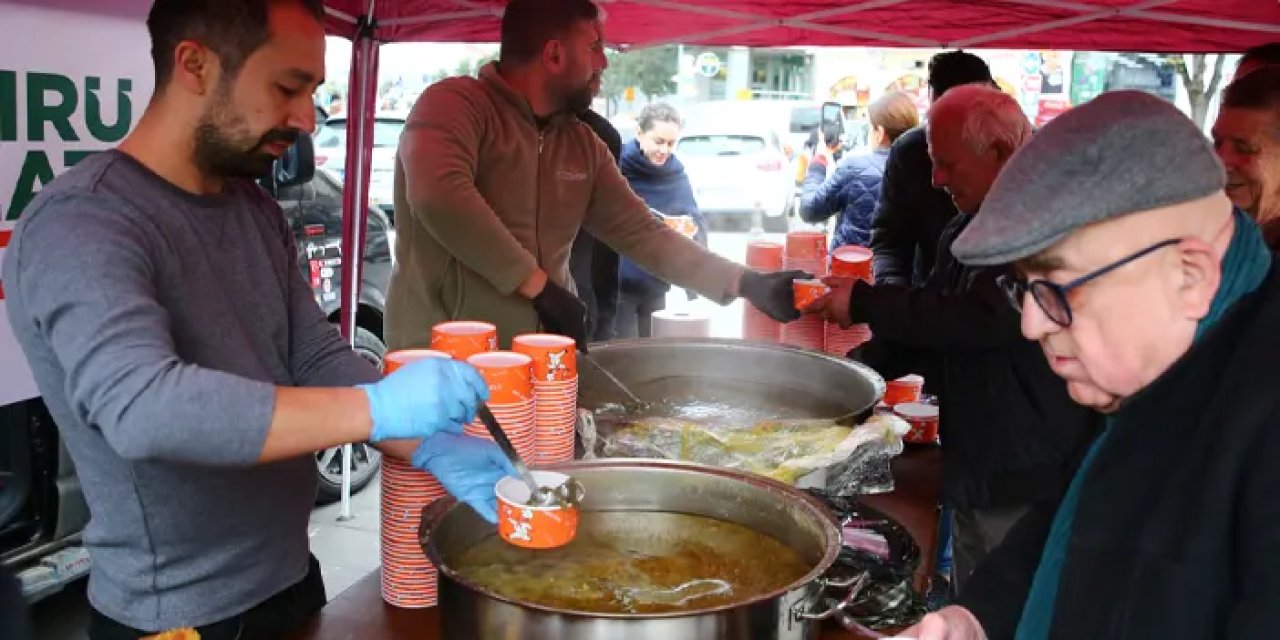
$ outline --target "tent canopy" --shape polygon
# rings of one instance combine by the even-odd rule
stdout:
[[[1207,52],[1236,52],[1255,45],[1280,40],[1280,2],[1273,0],[793,0],[609,0],[600,3],[607,15],[606,36],[615,45],[647,46],[671,43],[710,45],[780,46],[862,46],[885,47],[1046,49],[1188,53]],[[330,33],[351,38],[356,34],[359,16],[372,16],[376,23],[375,38],[380,41],[497,42],[502,0],[327,0]]]

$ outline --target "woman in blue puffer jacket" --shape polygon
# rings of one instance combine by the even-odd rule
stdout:
[[[646,202],[655,216],[662,218],[704,246],[707,242],[707,224],[695,201],[692,188],[683,166],[673,153],[680,134],[680,116],[674,108],[661,102],[645,106],[638,119],[638,135],[623,148],[620,169],[633,191]],[[629,259],[623,258],[619,269],[620,287],[616,330],[618,338],[651,337],[652,314],[663,309],[670,284],[660,280]]]
[[[879,199],[884,167],[891,145],[896,138],[919,124],[919,113],[912,99],[905,93],[893,92],[879,98],[868,107],[870,123],[870,150],[861,153],[847,154],[836,165],[827,144],[818,144],[803,183],[800,216],[805,222],[818,223],[838,214],[836,229],[832,235],[831,249],[846,245],[868,246],[870,239],[872,216]],[[835,164],[834,174],[828,177],[828,167]]]

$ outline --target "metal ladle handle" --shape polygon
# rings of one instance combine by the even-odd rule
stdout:
[[[816,614],[799,611],[795,613],[797,620],[821,621],[829,619],[845,613],[847,608],[853,605],[869,578],[869,574],[864,572],[851,582],[847,583],[843,581],[837,582],[824,580],[819,582],[823,588],[829,587],[842,587],[847,585],[851,587],[849,592],[840,602],[821,613]]]
[[[486,404],[482,401],[477,408],[477,416],[486,427],[491,436],[510,461],[522,480],[529,486],[531,493],[531,499],[536,503],[540,502],[540,488],[527,466],[522,460],[515,448]]]

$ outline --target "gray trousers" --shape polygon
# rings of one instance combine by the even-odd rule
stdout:
[[[1028,510],[1030,504],[978,509],[954,508],[952,512],[953,573],[953,593],[959,593],[964,583],[984,557],[1004,540],[1009,531]]]

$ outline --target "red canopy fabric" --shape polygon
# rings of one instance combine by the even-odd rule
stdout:
[[[615,0],[601,3],[607,14],[606,35],[611,44],[644,46],[669,43],[762,46],[870,46],[887,47],[1043,49],[1188,53],[1205,52],[1237,52],[1254,45],[1280,40],[1280,2],[1273,0],[682,0]],[[497,42],[502,0],[327,0],[330,32],[350,38],[356,33],[357,17],[371,14],[377,21],[376,38],[381,41]]]

